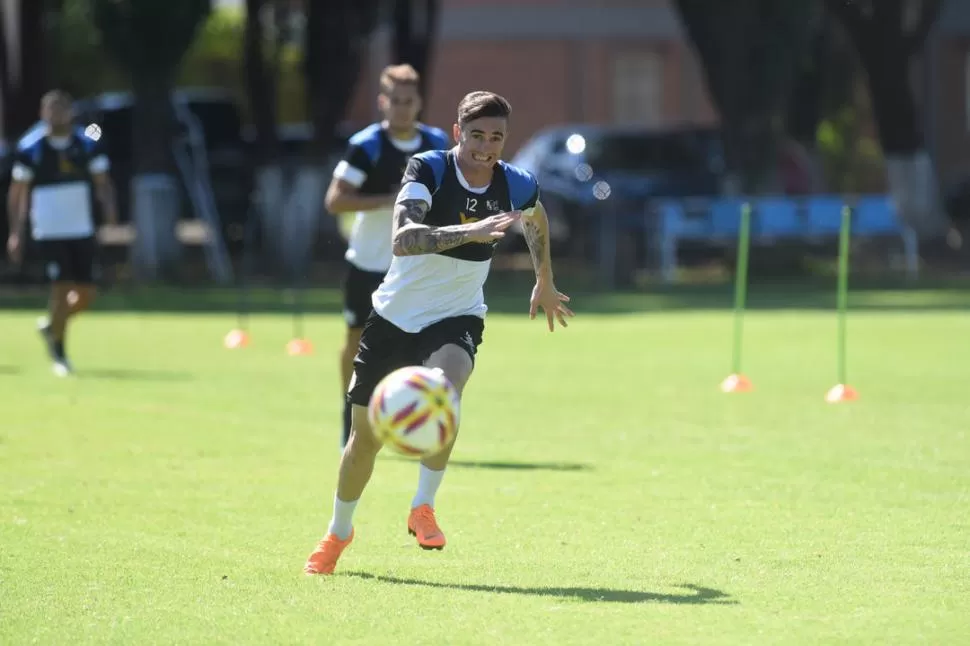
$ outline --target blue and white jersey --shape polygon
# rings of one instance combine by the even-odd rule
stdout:
[[[78,128],[69,137],[51,137],[46,127],[35,127],[19,140],[11,177],[15,181],[31,182],[30,213],[32,239],[39,240],[86,238],[94,235],[95,225],[91,207],[91,175],[108,172],[110,165],[98,142],[85,135],[83,129]]]
[[[449,139],[442,130],[418,123],[418,133],[413,139],[404,141],[392,138],[380,123],[374,123],[351,137],[346,153],[334,170],[334,177],[355,186],[362,195],[382,195],[393,193],[399,188],[402,176],[412,154],[424,151],[448,148]],[[357,213],[345,258],[361,270],[373,272],[385,272],[391,263],[392,253],[391,249],[392,209],[386,208]]]
[[[483,287],[488,275],[495,243],[468,243],[439,253],[410,256],[394,256],[386,278],[372,296],[373,309],[382,317],[407,332],[416,332],[442,319],[465,315],[485,316],[487,309],[484,299]],[[539,185],[531,173],[501,161],[495,167],[490,185],[478,189],[470,186],[456,164],[456,150],[425,152],[412,157],[403,178],[397,202],[413,199],[425,201],[430,207],[423,223],[435,227],[469,223],[503,213],[534,208],[539,198]]]

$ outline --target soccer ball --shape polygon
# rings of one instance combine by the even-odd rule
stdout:
[[[373,432],[383,444],[404,455],[424,457],[438,453],[454,438],[458,426],[460,402],[457,391],[441,370],[417,366],[409,366],[390,373],[376,387],[368,405],[368,419]]]

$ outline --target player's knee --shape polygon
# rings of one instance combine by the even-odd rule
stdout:
[[[76,291],[77,295],[77,309],[85,309],[91,305],[94,301],[96,299],[97,293],[95,288],[90,286],[86,286],[82,287],[78,287]]]
[[[341,348],[340,355],[340,359],[343,364],[351,364],[356,355],[355,348],[346,345]]]
[[[360,341],[362,331],[358,328],[348,328],[343,349],[342,350],[342,358],[352,360],[356,355]]]
[[[351,433],[349,443],[352,451],[358,451],[375,454],[380,451],[382,445],[373,432],[367,418],[367,410],[365,406],[353,405],[352,412]]]
[[[70,304],[69,299],[73,289],[71,284],[67,283],[54,283],[51,288],[51,307],[54,312],[66,311],[70,309]]]
[[[431,355],[426,363],[428,367],[441,369],[455,388],[461,393],[472,373],[474,364],[468,353],[458,345],[446,345]]]
[[[376,454],[382,449],[382,444],[377,440],[369,426],[362,427],[352,426],[348,445],[352,453],[363,454]]]

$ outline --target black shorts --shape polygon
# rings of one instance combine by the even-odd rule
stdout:
[[[67,239],[38,240],[34,241],[39,259],[43,266],[46,277],[52,282],[68,282],[84,284],[94,284],[97,272],[96,264],[97,248],[96,238],[92,236],[83,238]]]
[[[477,316],[470,315],[447,318],[431,325],[416,333],[405,332],[372,311],[364,326],[358,352],[354,360],[354,377],[348,397],[351,403],[367,407],[374,389],[383,378],[395,370],[407,366],[422,365],[429,356],[445,345],[454,344],[465,350],[474,362],[478,346],[483,342],[484,320]]]
[[[359,328],[363,327],[372,309],[371,295],[381,283],[385,275],[383,272],[375,272],[365,271],[348,262],[344,285],[344,317],[348,327],[353,328]]]

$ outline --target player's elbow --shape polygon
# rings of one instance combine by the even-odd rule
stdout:
[[[107,178],[103,178],[96,183],[95,188],[96,194],[102,199],[109,199],[115,194],[114,186],[110,179]]]
[[[407,227],[395,230],[392,236],[392,254],[397,257],[415,255],[416,252],[414,243],[414,236],[415,232]]]
[[[399,236],[395,235],[392,239],[392,254],[398,257],[410,255],[407,248],[403,243]]]
[[[334,190],[332,188],[325,194],[324,205],[328,212],[335,215],[339,213],[340,197],[339,192]]]
[[[352,210],[349,206],[348,200],[352,200],[357,191],[346,183],[338,180],[334,180],[329,185],[324,198],[324,204],[327,211],[334,216]]]

